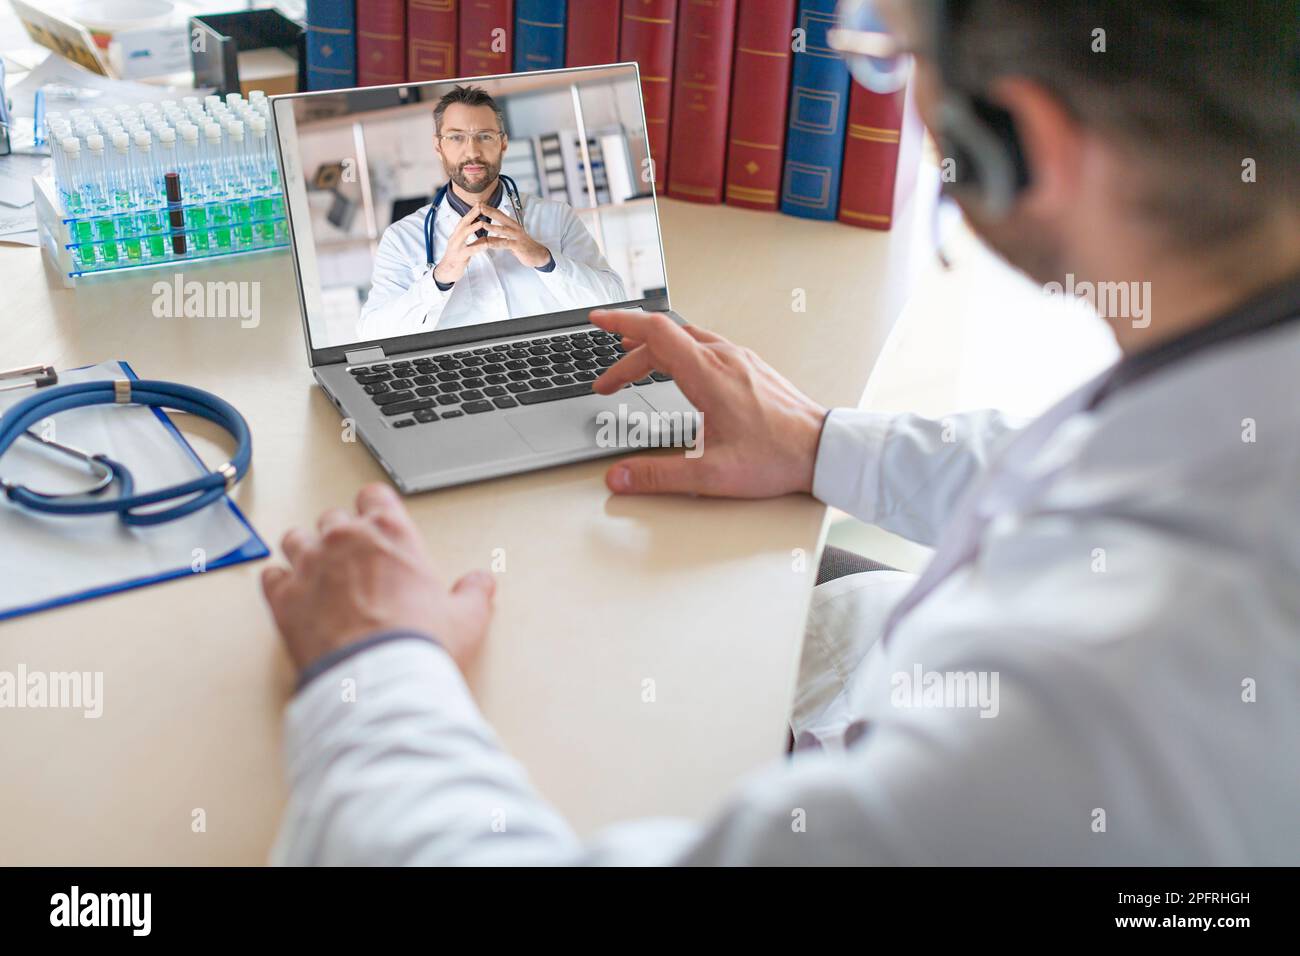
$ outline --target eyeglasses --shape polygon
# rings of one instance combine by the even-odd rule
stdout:
[[[841,54],[854,79],[869,90],[883,94],[896,92],[905,86],[911,71],[913,51],[908,49],[888,32],[873,0],[841,0],[836,11],[837,27],[828,31],[827,44]]]
[[[438,138],[444,146],[457,150],[463,149],[469,142],[471,138],[480,148],[490,148],[499,144],[504,134],[501,130],[472,130],[470,131],[460,131],[447,134],[439,134]]]

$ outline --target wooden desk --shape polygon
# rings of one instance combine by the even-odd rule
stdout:
[[[410,507],[447,575],[491,563],[495,548],[504,550],[495,621],[474,690],[486,714],[538,785],[582,833],[639,814],[705,816],[743,773],[780,754],[824,520],[824,507],[806,496],[755,502],[610,497],[602,483],[607,459],[413,497]],[[9,864],[258,864],[265,859],[284,800],[280,720],[293,678],[260,594],[257,562],[91,601],[0,624],[0,670],[103,671],[104,711],[98,721],[60,710],[0,710],[0,861]],[[151,285],[174,277],[161,269],[91,280],[65,291],[34,250],[0,246],[3,365],[42,361],[64,368],[115,358],[129,360],[141,376],[179,380],[217,392],[247,415],[255,441],[254,467],[236,499],[269,544],[383,475],[361,445],[343,443],[337,414],[309,376],[288,253],[185,267],[186,280],[261,280],[261,324],[244,330],[236,319],[161,319],[153,317]],[[778,215],[668,201],[660,206],[673,304],[687,318],[751,346],[802,388],[827,404],[856,404],[900,303],[907,271],[909,228],[883,234]],[[195,444],[211,463],[221,453],[200,439]],[[206,832],[192,830],[195,809],[204,810]],[[644,681],[654,680],[654,703],[643,702]],[[799,289],[806,295],[806,312],[791,310]],[[191,436],[214,433],[182,421]]]

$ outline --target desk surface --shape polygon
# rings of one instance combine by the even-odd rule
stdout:
[[[706,815],[740,776],[780,753],[824,519],[824,507],[804,496],[757,502],[610,497],[602,483],[606,459],[412,497],[408,505],[448,577],[503,556],[494,624],[473,689],[486,714],[539,787],[583,834],[612,821],[643,815]],[[280,719],[293,679],[259,592],[260,561],[67,607],[0,624],[0,670],[102,671],[104,711],[97,721],[68,710],[0,710],[0,861],[9,864],[258,864],[265,859],[286,794],[282,773]],[[65,368],[120,357],[142,376],[180,380],[221,394],[247,415],[255,441],[254,468],[235,498],[269,544],[384,475],[361,445],[344,443],[337,413],[314,385],[307,367],[289,254],[274,253],[185,267],[186,280],[260,280],[261,322],[244,330],[236,319],[155,319],[151,285],[174,275],[161,269],[93,279],[66,291],[35,249],[0,247],[4,366],[39,361]],[[799,386],[826,404],[856,404],[899,307],[907,273],[909,229],[884,234],[771,214],[666,200],[661,211],[673,305],[685,317],[755,349]],[[205,423],[183,422],[208,462],[221,460]],[[196,810],[202,810],[207,829],[195,833]]]

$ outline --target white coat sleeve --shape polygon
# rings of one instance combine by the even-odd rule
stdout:
[[[838,408],[829,413],[822,431],[815,466],[813,495],[823,502],[922,545],[933,546],[960,496],[988,465],[1001,442],[1026,423],[991,410],[953,414],[937,421],[906,413],[890,413]]]
[[[1089,840],[1088,811],[1101,799],[1121,803],[1104,770],[1076,730],[1088,712],[1014,684],[1015,667],[1004,667],[999,719],[985,721],[975,711],[940,708],[897,709],[873,725],[867,737],[845,754],[810,753],[777,762],[743,780],[727,803],[706,823],[667,818],[632,821],[607,828],[585,846],[531,785],[520,765],[503,751],[444,650],[421,640],[400,640],[372,648],[318,676],[291,703],[285,718],[290,797],[271,861],[284,865],[439,865],[858,864],[1098,862],[1115,847]],[[998,666],[1006,661],[953,658],[951,666]]]
[[[440,290],[423,260],[423,253],[412,250],[395,225],[386,230],[380,242],[372,270],[371,289],[359,317],[358,334],[361,341],[374,340],[436,329],[440,316],[455,291],[455,286],[446,291]]]
[[[570,303],[572,307],[599,306],[623,302],[628,297],[621,277],[606,261],[589,231],[570,207],[562,206],[565,223],[559,249],[550,248],[556,267],[549,272],[541,272],[542,281],[561,299]]]

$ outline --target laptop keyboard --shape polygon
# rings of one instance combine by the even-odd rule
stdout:
[[[602,330],[556,335],[405,360],[387,361],[348,369],[356,381],[398,428],[593,394],[590,383],[625,353],[620,339]],[[658,370],[632,384],[638,386],[672,380]]]

